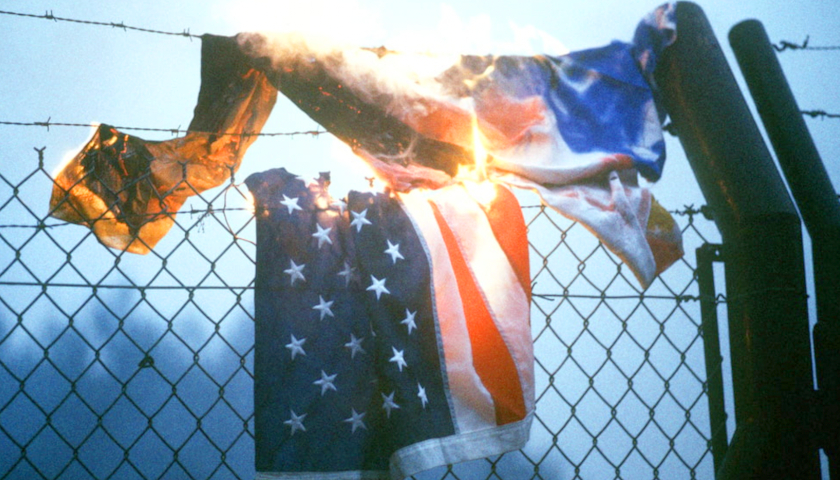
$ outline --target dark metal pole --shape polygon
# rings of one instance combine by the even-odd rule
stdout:
[[[695,3],[677,3],[677,43],[665,51],[656,73],[664,103],[708,204],[712,207],[723,241],[726,270],[727,299],[736,423],[735,433],[717,477],[725,479],[819,479],[819,457],[807,421],[813,387],[800,220],[703,11]]]
[[[840,202],[783,72],[763,25],[754,19],[738,23],[730,32],[729,38],[741,69],[812,241],[812,257],[818,322],[814,329],[815,354],[821,403],[824,408],[815,427],[823,433],[821,445],[829,456],[831,479],[840,480]]]
[[[723,463],[728,449],[728,443],[725,404],[723,387],[722,360],[719,337],[717,305],[713,266],[714,261],[721,261],[720,245],[705,243],[696,250],[697,267],[696,271],[700,301],[706,373],[706,381],[711,433],[711,445],[715,471],[719,470]]]

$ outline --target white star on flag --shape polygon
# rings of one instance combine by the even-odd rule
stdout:
[[[372,284],[365,290],[370,291],[375,291],[377,300],[379,300],[382,293],[390,294],[390,291],[385,287],[386,277],[380,280],[375,277],[372,274],[371,277]]]
[[[283,196],[284,200],[280,202],[282,205],[286,206],[290,215],[291,215],[294,210],[303,210],[298,204],[298,197],[289,198],[284,194]]]
[[[330,315],[328,316],[334,317],[332,310],[331,312],[331,307],[335,301],[324,301],[323,297],[319,294],[319,304],[312,307],[312,309],[320,311],[320,320],[323,320],[325,316]]]
[[[426,393],[425,388],[421,386],[419,381],[417,385],[418,389],[418,393],[417,395],[420,399],[422,403],[423,408],[425,409],[428,402],[427,394]]]
[[[302,347],[302,345],[306,342],[306,338],[297,339],[294,335],[291,335],[291,343],[285,345],[286,348],[290,350],[291,358],[293,361],[297,354],[306,355],[306,353]]]
[[[398,350],[392,346],[392,350],[394,354],[394,356],[388,360],[391,362],[396,363],[398,367],[400,372],[402,372],[403,367],[407,367],[407,364],[404,358],[404,350]]]
[[[345,278],[345,287],[348,287],[351,280],[352,280],[355,269],[350,266],[348,262],[345,261],[343,270],[342,270],[336,274]]]
[[[328,243],[328,244],[332,245],[332,241],[329,236],[329,234],[333,227],[329,227],[325,229],[320,226],[321,225],[316,223],[317,230],[315,234],[314,232],[311,236],[318,239],[318,248],[320,249],[324,242]]]
[[[387,397],[385,394],[380,392],[383,399],[383,403],[382,408],[386,410],[387,418],[390,418],[390,414],[393,409],[400,409],[400,406],[394,402],[393,398],[394,396],[394,391],[392,391]]]
[[[363,421],[366,414],[365,412],[359,413],[356,412],[355,409],[351,409],[352,411],[351,417],[350,417],[342,421],[348,423],[352,423],[351,428],[352,428],[351,433],[355,433],[357,428],[361,428],[367,430],[367,428]]]
[[[390,240],[387,240],[388,248],[383,252],[391,256],[394,265],[398,259],[404,259],[403,255],[399,251],[399,243],[393,245]]]
[[[349,212],[353,215],[353,219],[350,223],[351,227],[355,226],[357,229],[357,233],[361,231],[363,225],[371,225],[372,223],[366,219],[367,209],[366,209],[359,213],[353,211]]]
[[[313,382],[313,384],[321,387],[321,397],[329,390],[338,391],[334,384],[334,381],[338,374],[327,375],[324,370],[321,370],[321,378]]]
[[[298,279],[303,282],[307,281],[302,273],[302,271],[306,264],[297,265],[294,261],[290,259],[290,268],[283,271],[290,276],[290,280],[292,287]]]
[[[365,337],[358,339],[351,333],[351,338],[349,342],[344,344],[344,347],[350,349],[351,353],[351,360],[355,357],[356,353],[362,353],[362,354],[366,353],[361,344]]]
[[[416,312],[410,312],[406,308],[406,318],[401,321],[400,323],[407,326],[409,336],[412,332],[412,330],[417,328],[415,321]]]
[[[330,205],[338,209],[339,209],[340,215],[343,215],[345,209],[347,205],[346,202],[340,199],[335,199]]]
[[[290,410],[291,414],[291,418],[283,423],[291,427],[291,435],[295,435],[295,432],[299,430],[305,432],[306,430],[303,424],[303,421],[308,414],[297,415],[293,410]]]

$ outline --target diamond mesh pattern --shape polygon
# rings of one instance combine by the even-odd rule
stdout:
[[[40,151],[38,165],[22,176],[0,171],[0,478],[156,479],[161,478],[253,478],[253,285],[255,252],[253,222],[244,189],[235,182],[192,198],[183,208],[171,233],[147,256],[124,254],[101,246],[87,229],[54,221],[33,206],[43,204],[53,184]],[[417,479],[713,478],[706,378],[693,258],[683,259],[642,292],[628,270],[581,226],[542,207],[523,207],[529,229],[533,283],[532,327],[537,359],[537,415],[528,446],[523,451],[422,473]],[[683,226],[687,253],[717,234],[691,207],[677,217]]]

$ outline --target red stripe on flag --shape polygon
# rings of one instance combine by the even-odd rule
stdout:
[[[499,185],[494,185],[496,194],[493,201],[489,206],[479,203],[486,214],[492,230],[498,242],[508,259],[530,303],[531,299],[529,255],[527,239],[527,229],[518,200],[510,190]]]
[[[496,326],[453,233],[435,204],[430,202],[436,220],[448,252],[457,282],[464,309],[472,350],[474,367],[482,382],[494,401],[496,421],[497,425],[502,425],[525,419],[526,407],[517,369],[504,341]]]

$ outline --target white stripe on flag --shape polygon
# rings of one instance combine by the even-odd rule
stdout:
[[[442,195],[433,199],[442,215],[450,226],[455,237],[473,275],[495,324],[516,366],[527,412],[533,411],[534,403],[533,344],[529,325],[530,307],[528,297],[506,255],[496,240],[486,214],[462,185],[445,189]]]
[[[446,368],[446,375],[448,383],[448,398],[451,399],[456,433],[464,433],[496,426],[494,405],[491,395],[483,385],[473,363],[472,349],[457,282],[446,247],[430,204],[428,203],[429,193],[423,192],[413,192],[399,196],[403,207],[411,219],[428,255],[431,266],[431,287],[434,303],[435,321],[438,327],[438,342],[443,348],[442,368]]]

